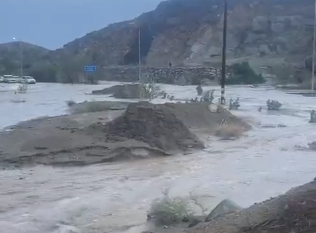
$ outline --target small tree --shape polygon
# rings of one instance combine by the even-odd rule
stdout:
[[[201,84],[200,86],[199,84],[196,88],[196,89],[198,96],[202,95],[203,91]]]
[[[232,69],[233,73],[233,77],[230,78],[226,80],[226,82],[229,86],[229,84],[233,85],[240,84],[257,84],[264,83],[265,81],[261,74],[256,74],[252,68],[250,66],[248,62],[243,62],[241,63],[233,64],[230,68]]]

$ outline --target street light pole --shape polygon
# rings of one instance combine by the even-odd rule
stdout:
[[[316,35],[316,0],[315,0],[314,7],[314,18],[313,33],[314,31],[313,40],[313,46],[312,63],[312,71],[311,86],[311,90],[314,91],[315,75],[315,51]]]
[[[22,42],[21,40],[17,41],[19,42],[19,52],[20,68],[20,78],[24,77],[23,76],[23,72],[24,74],[23,69],[23,53]],[[16,40],[16,38],[13,38],[13,40]]]
[[[138,33],[138,77],[140,84],[142,80],[141,79],[141,31],[139,28]]]
[[[226,101],[225,100],[225,90],[226,72],[226,46],[227,28],[227,0],[224,0],[224,10],[223,29],[223,35],[222,54],[222,61],[221,80],[221,93],[220,104],[224,105]]]
[[[20,55],[20,77],[23,78],[23,72],[24,74],[23,67],[23,53],[22,46],[22,42],[20,39],[19,43]]]

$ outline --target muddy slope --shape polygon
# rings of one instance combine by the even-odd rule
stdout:
[[[162,226],[156,226],[152,224],[147,224],[147,228],[148,232],[157,233],[312,233],[316,232],[316,204],[315,200],[316,196],[316,178],[312,182],[299,186],[290,190],[284,194],[257,204],[257,203],[247,208],[227,214],[223,216],[219,216],[208,222],[201,222],[193,227],[187,226],[190,225],[186,222],[184,222],[166,227]]]
[[[287,233],[291,232],[300,233],[311,233],[316,232],[316,182],[315,180],[311,182],[295,188],[280,196],[252,206],[244,210],[221,217],[210,222],[201,224],[192,229],[189,230],[188,233],[204,233],[208,232],[217,233],[223,232],[228,233],[245,233],[243,232],[252,233],[262,232],[277,233]]]

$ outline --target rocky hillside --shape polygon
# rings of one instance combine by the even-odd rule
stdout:
[[[219,66],[220,60],[222,37],[223,0],[168,0],[159,4],[155,10],[143,14],[133,20],[112,24],[105,28],[90,33],[63,46],[64,47],[50,53],[48,58],[40,61],[31,67],[31,73],[43,76],[42,72],[50,70],[50,76],[67,81],[83,76],[83,66],[87,64],[97,64],[99,71],[98,75],[102,76],[102,66],[133,65],[138,64],[138,31],[141,30],[141,46],[142,64],[150,66],[167,66],[171,63],[174,66]],[[310,55],[312,46],[313,6],[313,0],[229,0],[228,31],[227,41],[228,45],[228,64],[248,60],[250,64],[258,73],[273,73],[288,81],[295,74],[297,80],[301,80],[304,75],[304,58]]]
[[[49,50],[39,46],[23,42],[12,42],[8,43],[4,43],[0,44],[0,75],[7,74],[13,74],[20,75],[20,51],[22,51],[23,61],[23,68],[27,70],[31,67],[33,63],[45,55],[48,54]]]

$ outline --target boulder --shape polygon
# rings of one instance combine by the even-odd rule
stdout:
[[[232,201],[228,199],[225,199],[219,203],[210,213],[207,217],[206,216],[205,222],[208,222],[216,218],[224,215],[230,213],[242,210],[243,208],[238,205]]]

